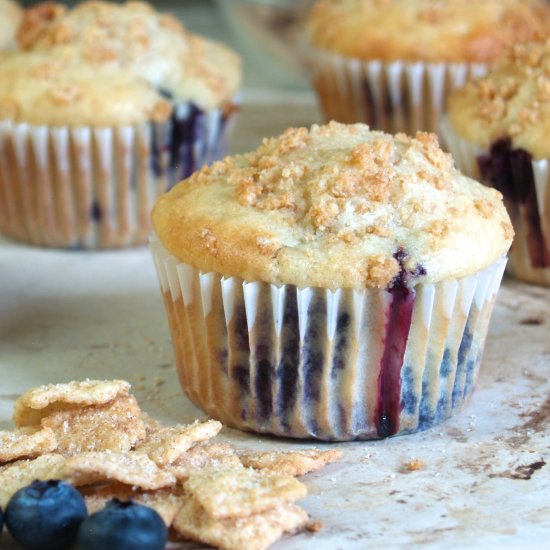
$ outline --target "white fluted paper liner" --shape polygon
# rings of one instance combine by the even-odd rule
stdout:
[[[231,124],[221,109],[202,112],[189,104],[179,105],[173,121],[160,124],[147,123],[129,126],[100,128],[84,127],[78,128],[37,126],[0,120],[0,232],[17,240],[41,246],[94,249],[120,247],[146,243],[151,230],[150,211],[157,197],[196,169],[222,156]],[[176,156],[178,163],[171,161]]]
[[[513,224],[515,235],[513,243],[509,253],[509,262],[506,270],[510,275],[528,282],[541,285],[550,286],[550,267],[537,267],[533,265],[529,244],[529,235],[535,222],[523,203],[518,204],[504,197],[504,201]],[[479,167],[478,158],[489,154],[489,149],[481,147],[466,140],[457,135],[447,117],[441,121],[440,129],[450,152],[454,158],[458,169],[466,175],[491,186],[491,182],[484,181]],[[540,232],[547,245],[547,256],[550,257],[550,159],[531,160],[532,173],[535,185],[537,208],[540,220]],[[517,187],[521,188],[524,183],[517,181]],[[509,177],[517,177],[513,173]]]
[[[388,329],[388,308],[392,301],[392,293],[384,290],[357,291],[342,289],[336,291],[244,281],[235,277],[226,278],[217,273],[203,273],[173,256],[154,238],[151,247],[169,320],[177,368],[182,387],[191,400],[209,414],[236,428],[290,437],[330,440],[372,439],[387,435],[410,433],[428,428],[449,417],[471,393],[476,379],[492,308],[506,262],[504,258],[483,271],[461,280],[418,285],[397,393],[397,424],[392,434],[381,434],[379,423],[379,390],[384,342]]]
[[[488,65],[479,63],[455,63],[411,62],[401,61],[385,62],[377,60],[367,61],[351,58],[309,47],[308,58],[312,81],[318,95],[326,118],[348,123],[363,122],[375,129],[391,133],[402,132],[413,135],[418,130],[439,132],[439,120],[445,109],[445,101],[452,90],[462,87],[468,79],[485,75]]]

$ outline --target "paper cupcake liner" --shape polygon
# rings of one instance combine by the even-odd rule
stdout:
[[[157,197],[201,166],[222,156],[233,117],[233,111],[227,112],[221,109],[204,112],[189,103],[177,107],[171,120],[161,124],[147,123],[130,126],[97,128],[85,127],[80,128],[36,126],[0,120],[0,232],[19,241],[41,246],[94,249],[120,247],[146,243],[151,230],[150,211]]]
[[[317,49],[309,49],[308,57],[312,80],[326,118],[346,123],[363,122],[368,124],[371,128],[391,133],[402,132],[413,135],[418,130],[438,132],[440,118],[445,109],[445,101],[451,91],[464,85],[468,79],[484,75],[487,71],[487,65],[475,63],[440,63],[396,61],[386,62],[377,60],[365,61],[355,58],[349,58]]]
[[[372,439],[424,430],[448,418],[472,392],[477,375],[492,308],[506,262],[503,258],[482,272],[460,280],[416,286],[415,290],[330,290],[244,281],[235,277],[227,278],[217,273],[203,273],[172,256],[157,240],[151,246],[167,311],[178,372],[183,389],[191,400],[209,414],[227,424],[241,429],[289,437],[328,440]]]
[[[516,278],[535,284],[550,286],[550,159],[533,160],[525,151],[511,148],[510,143],[502,140],[491,148],[482,148],[463,139],[454,132],[448,119],[443,119],[441,129],[448,147],[456,162],[457,167],[467,175],[501,191],[516,234],[509,255],[508,272]],[[507,180],[503,185],[498,183],[489,174],[489,170],[483,169],[495,154],[499,155],[498,163],[505,167],[503,177]]]

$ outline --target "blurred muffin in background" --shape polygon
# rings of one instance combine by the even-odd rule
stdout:
[[[310,14],[306,29],[313,83],[327,118],[347,122],[366,121],[371,127],[391,132],[403,131],[413,133],[418,130],[438,131],[439,119],[450,91],[463,85],[471,76],[482,76],[508,45],[550,37],[550,9],[545,0],[318,0]]]
[[[0,49],[8,48],[14,46],[16,42],[15,38],[21,18],[22,12],[21,8],[17,4],[11,0],[0,0]]]
[[[234,99],[240,84],[240,63],[238,57],[222,45],[191,34],[171,15],[159,13],[149,4],[138,2],[115,3],[88,1],[70,10],[62,4],[47,2],[26,11],[18,35],[20,51],[4,53],[0,60],[0,230],[11,237],[31,244],[62,247],[104,248],[125,246],[146,242],[150,229],[150,211],[156,197],[200,167],[223,155],[226,136],[235,112]]]
[[[442,127],[448,145],[462,171],[501,192],[513,223],[516,236],[510,252],[509,272],[516,277],[532,283],[550,286],[550,142],[548,138],[550,130],[550,42],[520,45],[511,49],[501,63],[485,77],[472,82],[450,96],[448,116]]]

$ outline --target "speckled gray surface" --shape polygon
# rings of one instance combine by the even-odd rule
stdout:
[[[424,433],[379,442],[339,444],[346,454],[341,462],[305,477],[311,495],[302,502],[305,508],[324,525],[320,532],[286,539],[274,546],[275,550],[327,550],[371,548],[480,548],[548,549],[550,523],[550,290],[506,280],[498,297],[477,390],[460,414],[440,427]],[[85,377],[98,378],[121,377],[132,381],[138,399],[147,411],[169,423],[190,421],[201,414],[178,390],[165,315],[152,263],[147,248],[113,252],[87,253],[35,249],[0,239],[0,427],[8,427],[12,403],[17,394],[34,385]],[[241,151],[254,146],[263,134],[276,134],[288,124],[307,123],[316,116],[313,106],[303,103],[249,105],[231,148]],[[296,448],[308,443],[276,440],[226,429],[221,437],[247,448]],[[422,468],[411,472],[408,466],[414,458],[422,461]],[[5,536],[0,548],[10,548]]]

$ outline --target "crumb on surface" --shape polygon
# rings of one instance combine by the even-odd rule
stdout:
[[[425,463],[420,459],[413,459],[406,465],[407,469],[412,472],[413,471],[418,471],[424,469],[425,465]]]

